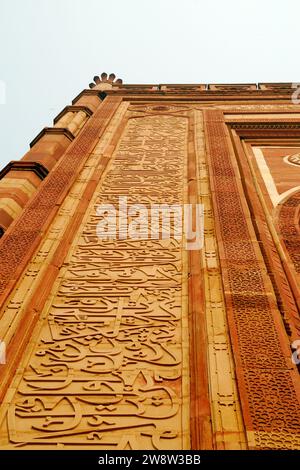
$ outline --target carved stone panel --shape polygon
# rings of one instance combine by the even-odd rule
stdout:
[[[140,239],[118,239],[98,240],[96,230],[100,219],[96,208],[102,203],[117,204],[119,196],[128,196],[128,203],[183,203],[187,145],[187,118],[171,116],[152,116],[129,120],[106,174],[99,183],[79,231],[75,233],[72,247],[53,286],[49,300],[41,314],[42,322],[33,333],[32,340],[20,366],[21,375],[15,379],[5,401],[8,405],[2,425],[1,444],[4,448],[18,447],[27,448],[67,448],[128,449],[189,449],[189,388],[187,298],[185,290],[186,267],[180,240]]]

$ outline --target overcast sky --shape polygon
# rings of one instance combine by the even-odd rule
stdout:
[[[105,71],[109,73],[113,72],[126,83],[213,83],[274,82],[279,81],[300,82],[299,33],[300,0],[290,0],[104,0],[0,0],[0,168],[11,160],[20,159],[27,150],[29,143],[43,127],[52,125],[52,120],[82,89],[87,88],[94,75]]]

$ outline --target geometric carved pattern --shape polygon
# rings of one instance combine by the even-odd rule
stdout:
[[[212,425],[214,432],[214,449],[243,449],[247,448],[246,438],[243,426],[243,422],[235,376],[233,359],[226,315],[226,309],[222,283],[214,218],[209,180],[209,168],[205,148],[205,141],[202,112],[196,110],[196,152],[199,164],[199,173],[198,177],[200,201],[204,206],[204,246],[202,250],[202,266],[205,289],[205,300],[208,346],[210,398],[212,414]]]
[[[241,195],[242,189],[238,185],[238,180],[231,158],[223,115],[220,111],[205,111],[206,130],[211,173],[211,181],[214,188],[214,206],[215,216],[218,223],[218,241],[221,252],[222,273],[227,303],[227,312],[241,397],[243,404],[243,414],[250,448],[300,448],[300,416],[299,397],[293,381],[293,372],[287,340],[280,332],[282,327],[278,319],[279,313],[276,308],[273,294],[267,280],[265,269],[262,268],[262,258],[258,258],[258,250],[254,248],[254,233],[249,222],[249,218]]]
[[[37,345],[29,359],[26,368],[9,407],[7,418],[10,447],[42,448],[70,447],[116,449],[132,448],[167,449],[189,448],[188,384],[189,380],[188,361],[187,309],[182,279],[185,269],[183,265],[181,242],[177,240],[115,240],[99,241],[96,235],[96,227],[99,220],[96,210],[99,203],[117,203],[119,195],[128,196],[128,202],[159,203],[182,203],[187,142],[187,119],[173,116],[154,117],[130,120],[114,154],[113,164],[98,187],[90,204],[88,212],[60,275],[59,283],[54,285],[51,296],[52,301],[40,315],[45,318]]]
[[[251,399],[249,402],[249,411],[252,416],[255,443],[258,448],[267,449],[300,449],[300,432],[299,401],[295,401],[295,386],[291,380],[291,373],[289,370],[279,369],[275,370],[270,368],[266,369],[256,369],[245,370],[246,393],[251,395]]]

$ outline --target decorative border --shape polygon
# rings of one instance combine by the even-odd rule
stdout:
[[[291,233],[299,224],[299,217],[292,220],[287,221],[283,230],[283,221],[284,215],[280,212],[282,207],[285,206],[283,213],[288,214],[287,204],[289,200],[298,192],[296,187],[295,192],[290,197],[279,203],[273,222],[272,228],[267,227],[268,223],[265,217],[258,216],[259,222],[257,228],[264,240],[262,248],[264,257],[268,266],[272,266],[272,272],[271,276],[275,292],[287,334],[292,340],[299,338],[300,330],[300,284],[300,280],[297,276],[297,266],[294,270],[293,263],[299,265],[298,244],[300,240],[300,228],[298,238]],[[250,122],[246,120],[240,121],[226,120],[235,146],[240,159],[241,166],[245,168],[243,161],[245,157],[243,147],[245,147],[245,152],[249,153],[252,145],[259,145],[266,140],[270,144],[287,146],[296,142],[299,146],[300,134],[298,128],[300,124],[299,119],[294,119],[271,121],[259,118],[259,121]],[[249,203],[255,206],[255,213],[260,213],[261,205],[257,206],[253,202],[257,195],[252,189],[249,183],[252,175],[243,175],[246,181]],[[257,180],[258,187],[264,186],[262,174],[257,168],[257,161],[252,170],[253,179]],[[248,163],[251,168],[254,164],[249,159]],[[273,206],[270,207],[269,214],[273,214]],[[271,232],[277,231],[276,235],[271,236]],[[263,198],[267,206],[270,202]],[[296,204],[295,199],[289,203]],[[273,127],[274,122],[277,128]],[[280,109],[275,112],[280,113]]]
[[[230,333],[231,336],[242,407],[249,448],[270,449],[300,449],[300,415],[299,378],[291,363],[289,346],[284,332],[271,283],[267,273],[251,221],[237,165],[232,156],[229,137],[222,112],[213,110],[204,111],[208,151],[211,171],[210,176],[213,193],[213,198],[216,226]]]
[[[255,138],[270,138],[274,139],[287,138],[300,138],[300,123],[299,119],[284,121],[269,121],[265,120],[258,122],[238,122],[226,121],[230,126],[230,128],[236,131],[240,138],[244,139]]]
[[[198,181],[200,202],[204,205],[204,244],[201,254],[203,281],[205,292],[205,300],[206,320],[200,319],[201,324],[206,324],[206,336],[207,349],[204,353],[208,358],[208,369],[211,415],[214,445],[214,449],[230,450],[247,449],[247,441],[244,429],[241,407],[237,389],[231,343],[229,335],[219,258],[215,227],[215,222],[212,204],[212,197],[209,179],[209,169],[206,152],[203,119],[203,111],[196,110],[195,115],[195,141],[196,159],[198,163]],[[198,333],[197,344],[201,341]],[[191,361],[195,360],[191,355]],[[202,325],[200,331],[204,330]],[[201,403],[198,404],[201,410]]]
[[[247,199],[251,214],[252,220],[256,235],[269,277],[272,283],[277,302],[277,306],[281,314],[286,333],[290,343],[299,338],[300,332],[300,320],[299,311],[293,294],[294,288],[289,276],[289,271],[285,263],[285,257],[282,252],[278,238],[278,234],[274,226],[273,219],[270,215],[274,213],[274,207],[271,201],[269,193],[264,192],[265,183],[256,158],[252,158],[253,152],[251,141],[245,142],[241,141],[239,137],[235,131],[231,129],[231,137],[239,164],[244,187],[245,195]]]

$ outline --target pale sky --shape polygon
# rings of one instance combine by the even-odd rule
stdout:
[[[0,0],[0,168],[11,160],[19,160],[28,149],[29,143],[45,126],[51,126],[53,118],[83,89],[87,88],[94,75],[113,72],[126,83],[228,83],[257,82],[300,82],[299,33],[300,0],[292,0],[120,0]]]

